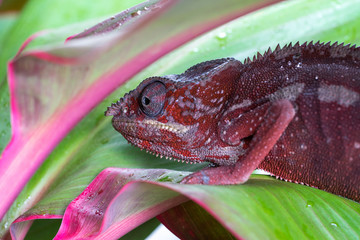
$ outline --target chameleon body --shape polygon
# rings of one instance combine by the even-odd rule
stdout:
[[[104,115],[113,115],[112,124],[127,140],[138,147],[159,155],[194,163],[206,161],[212,163],[208,167],[183,178],[182,183],[197,184],[235,184],[244,183],[256,168],[262,169],[282,179],[315,187],[360,202],[360,48],[348,45],[311,43],[288,45],[282,48],[278,47],[273,51],[269,49],[263,55],[259,54],[252,60],[248,58],[243,63],[232,58],[220,59],[199,63],[181,74],[147,78],[135,89],[108,108]]]

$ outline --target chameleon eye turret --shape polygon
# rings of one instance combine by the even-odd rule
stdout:
[[[158,81],[156,81],[149,84],[149,85],[144,88],[139,98],[140,102],[139,103],[141,109],[147,116],[152,117],[159,115],[163,109],[165,101],[166,94],[166,90],[165,86],[162,82]]]

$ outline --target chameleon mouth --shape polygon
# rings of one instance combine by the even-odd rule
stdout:
[[[123,119],[115,118],[114,116],[113,121],[114,126],[120,133],[124,133],[130,135],[134,137],[138,137],[138,131],[146,132],[148,140],[156,140],[156,131],[160,131],[163,130],[168,131],[177,135],[182,135],[186,133],[190,130],[191,126],[184,126],[180,124],[174,123],[164,123],[156,121],[157,120],[146,119],[140,122]],[[152,138],[155,137],[155,139]]]
[[[164,123],[149,119],[143,121],[144,124],[150,126],[160,129],[166,130],[177,134],[182,134],[186,133],[189,129],[190,127],[175,123]]]
[[[189,158],[191,159],[178,155],[180,156],[173,156],[169,150],[165,148],[163,150],[162,147],[158,147],[158,149],[150,149],[152,148],[145,146],[149,144],[143,144],[145,140],[147,142],[152,142],[150,141],[145,139],[141,139],[130,135],[124,135],[124,136],[128,141],[130,144],[136,147],[140,148],[140,150],[153,155],[157,157],[164,158],[168,160],[171,160],[184,163],[191,164],[201,163],[204,162],[194,158]]]
[[[127,139],[129,143],[149,153],[161,158],[165,157],[167,159],[185,163],[193,164],[203,162],[195,156],[192,156],[188,150],[189,156],[185,156],[181,154],[177,154],[176,155],[177,151],[172,151],[162,143],[171,142],[177,142],[183,135],[187,134],[191,130],[191,126],[185,126],[180,124],[174,123],[163,123],[155,120],[149,119],[145,119],[141,121],[135,121],[118,117],[113,117],[113,125],[115,129],[119,132]]]
[[[171,156],[163,155],[159,153],[151,151],[152,150],[140,148],[141,150],[145,150],[147,154],[148,153],[151,154],[157,157],[163,158],[163,157],[168,160],[174,160],[172,161],[177,162],[175,161],[188,164],[193,164],[202,163],[199,161],[191,159],[193,160],[178,158],[176,158]]]

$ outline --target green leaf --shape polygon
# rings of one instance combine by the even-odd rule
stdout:
[[[359,229],[360,219],[360,204],[350,200],[313,188],[298,184],[279,181],[269,176],[253,175],[249,181],[242,185],[230,186],[171,185],[170,188],[185,195],[207,211],[202,213],[198,212],[191,212],[192,208],[199,209],[194,206],[183,208],[171,209],[160,216],[160,220],[179,237],[184,236],[188,233],[199,233],[194,239],[204,238],[208,231],[217,231],[221,228],[212,225],[212,229],[208,229],[207,218],[208,212],[236,237],[242,239],[358,239],[360,235]]]

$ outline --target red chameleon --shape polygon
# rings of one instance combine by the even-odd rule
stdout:
[[[256,168],[262,169],[284,180],[305,184],[360,202],[360,47],[314,43],[310,43],[290,45],[260,54],[252,60],[246,59],[244,63],[231,58],[212,60],[195,65],[180,75],[170,75],[162,77],[152,77],[145,80],[134,90],[127,94],[107,110],[105,114],[114,116],[112,122],[115,129],[134,145],[159,155],[183,160],[187,162],[211,162],[210,166],[184,178],[181,183],[198,184],[238,184],[246,182]]]

